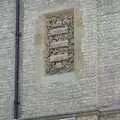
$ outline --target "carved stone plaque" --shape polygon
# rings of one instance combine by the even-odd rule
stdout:
[[[45,16],[46,31],[45,46],[45,69],[47,74],[53,74],[67,72],[72,71],[74,66],[74,10],[72,9],[68,9],[70,10],[66,10],[58,12],[47,14]]]

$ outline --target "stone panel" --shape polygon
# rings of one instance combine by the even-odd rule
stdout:
[[[46,31],[45,49],[45,70],[47,74],[65,73],[66,72],[72,71],[74,68],[74,9],[69,9],[71,10],[66,10],[50,14],[45,15],[45,19],[46,23],[45,22]]]

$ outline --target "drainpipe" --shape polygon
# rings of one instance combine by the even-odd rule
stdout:
[[[20,35],[20,0],[16,0],[16,25],[15,40],[15,86],[14,90],[15,88],[14,97],[14,118],[17,119],[18,119],[19,115],[19,103],[20,105],[19,98],[19,65],[20,51],[19,47]]]

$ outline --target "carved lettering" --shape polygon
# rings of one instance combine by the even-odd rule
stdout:
[[[51,48],[56,48],[61,47],[68,46],[68,40],[63,41],[53,42],[51,44]]]
[[[57,13],[53,13],[45,15],[46,23],[46,29],[47,27],[45,43],[46,48],[45,57],[45,69],[47,74],[54,74],[59,73],[68,72],[72,70],[73,70],[74,64],[74,20],[74,13],[72,9],[69,10],[61,11]]]
[[[67,33],[68,32],[68,28],[67,27],[64,27],[60,28],[52,29],[49,31],[49,35],[54,35],[58,34]]]
[[[59,61],[64,60],[68,58],[68,53],[64,53],[66,54],[62,54],[58,55],[60,54],[56,55],[50,56],[50,62],[57,61]]]

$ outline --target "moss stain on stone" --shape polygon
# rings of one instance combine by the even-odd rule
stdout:
[[[35,37],[35,38],[36,43],[35,41],[36,45],[41,45],[43,40],[43,36],[41,32],[39,33],[37,33]]]
[[[80,77],[83,73],[84,69],[84,59],[81,46],[82,44],[82,39],[84,36],[84,28],[82,16],[80,13],[80,10],[79,9],[75,9],[74,12],[74,25],[75,37],[74,35],[75,43],[75,47],[76,45],[75,49],[75,53],[76,51],[75,56],[75,65],[76,73],[78,77],[79,80],[79,75]]]

